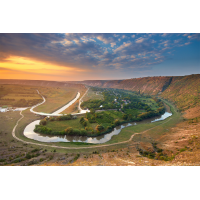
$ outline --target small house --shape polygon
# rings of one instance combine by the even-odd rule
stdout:
[[[0,112],[7,112],[7,108],[1,108]]]

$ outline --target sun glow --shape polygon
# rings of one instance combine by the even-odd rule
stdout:
[[[79,73],[83,73],[87,71],[87,70],[79,68],[67,66],[60,66],[43,62],[23,57],[12,56],[8,58],[3,62],[0,62],[0,79],[32,79],[53,80],[69,80],[69,75],[72,79],[72,77]]]

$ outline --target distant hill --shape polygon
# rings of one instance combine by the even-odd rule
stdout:
[[[196,107],[200,107],[200,74],[194,74],[196,75],[179,76],[151,77],[137,78],[121,80],[93,80],[61,82],[57,81],[28,80],[24,80],[0,79],[0,84],[16,84],[33,85],[55,87],[72,87],[81,88],[85,86],[83,85],[89,86],[107,88],[113,88],[129,90],[152,95],[158,95],[164,98],[174,102],[179,109],[183,111]]]
[[[161,95],[161,96],[174,102],[179,109],[183,111],[194,107],[199,107],[200,105],[200,74],[196,74],[198,75],[193,75],[178,77],[173,77],[171,82],[170,84],[164,91]]]
[[[195,107],[200,106],[200,74],[194,74],[196,75],[178,76],[155,77],[149,77],[139,78],[120,80],[96,80],[76,81],[76,83],[81,83],[89,86],[107,88],[115,88],[128,90],[135,91],[139,91],[142,93],[153,95],[159,95],[162,97],[174,102],[179,109],[183,111]]]
[[[79,84],[67,82],[52,81],[36,80],[26,80],[10,79],[0,79],[0,84],[14,84],[35,86],[52,87],[70,87],[77,88],[81,87],[79,88],[86,87],[82,84]]]

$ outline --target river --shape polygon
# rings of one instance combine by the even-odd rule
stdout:
[[[24,135],[28,138],[38,141],[43,142],[82,142],[98,144],[104,143],[108,141],[113,137],[111,136],[117,135],[120,133],[123,128],[130,126],[147,123],[152,123],[154,122],[163,120],[171,116],[173,114],[169,111],[166,111],[164,114],[158,117],[156,117],[144,120],[140,122],[135,123],[137,122],[126,123],[122,125],[116,127],[109,133],[99,136],[95,137],[79,136],[53,136],[37,133],[34,132],[35,125],[38,125],[40,121],[41,120],[37,120],[27,125],[24,131]]]

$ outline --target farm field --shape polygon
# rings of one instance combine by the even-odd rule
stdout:
[[[161,101],[157,99],[153,99],[149,96],[140,95],[136,96],[129,93],[124,92],[116,90],[107,90],[102,89],[92,88],[91,90],[96,96],[96,93],[102,93],[105,100],[97,99],[90,99],[87,101],[83,102],[84,106],[86,104],[88,108],[90,108],[91,113],[87,113],[75,119],[70,115],[65,117],[60,116],[60,117],[45,118],[39,122],[41,123],[35,127],[35,132],[50,135],[60,135],[91,136],[95,136],[102,135],[106,133],[111,132],[113,128],[121,124],[129,122],[140,121],[144,119],[159,115],[164,113],[165,108]],[[101,104],[105,106],[103,111],[99,110],[95,111]]]
[[[88,101],[87,100],[91,99],[94,100],[92,99],[104,100],[104,98],[102,94],[102,92],[98,91],[93,91],[90,87],[87,93],[82,100],[84,101]]]
[[[37,92],[38,87],[34,86],[29,86],[15,85],[11,85],[1,84],[0,87],[0,106],[15,107],[29,107],[34,105],[42,101],[42,99],[40,95]]]
[[[51,113],[55,111],[66,104],[74,98],[75,98],[76,94],[77,94],[78,90],[77,88],[68,88],[50,87],[43,87],[39,88],[40,93],[45,97],[46,101],[45,103],[35,108],[34,111],[39,112]]]
[[[75,103],[70,106],[65,110],[61,113],[63,114],[74,113],[78,113],[78,110],[79,100],[85,93],[87,89],[88,88],[84,87],[79,89],[80,95],[80,96]]]

